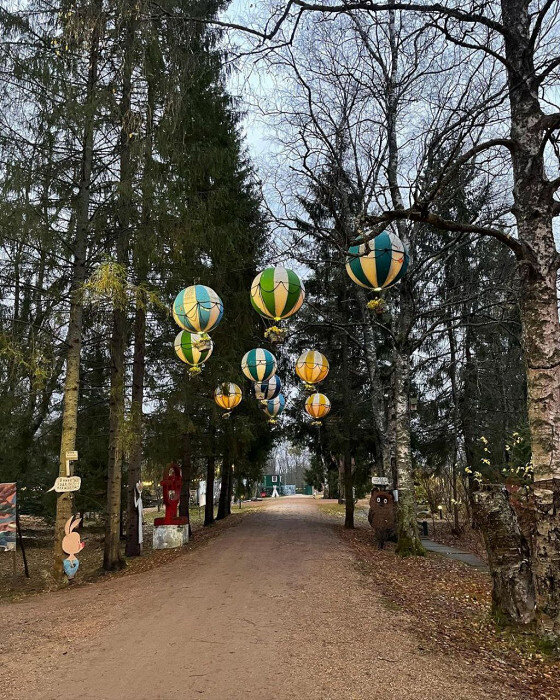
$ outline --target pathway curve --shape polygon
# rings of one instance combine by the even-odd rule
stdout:
[[[471,552],[449,545],[436,542],[428,538],[422,538],[422,544],[427,550],[458,561],[483,571],[489,571],[487,564],[482,559]]]
[[[331,519],[322,515],[314,500],[294,497],[272,502],[199,548],[156,570],[59,592],[0,607],[2,634],[0,638],[0,698],[15,700],[52,700],[71,697],[86,700],[260,699],[330,699],[423,700],[429,696],[444,700],[512,699],[512,695],[458,659],[425,651],[408,616],[391,610],[365,581],[350,549],[338,535]]]

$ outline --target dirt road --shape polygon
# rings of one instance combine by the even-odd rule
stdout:
[[[425,651],[407,616],[393,610],[365,584],[351,552],[335,532],[332,520],[322,515],[314,500],[295,497],[271,502],[202,547],[150,572],[41,596],[1,608],[0,697],[12,699],[148,700],[256,698],[262,700],[286,698],[408,700],[436,697],[440,700],[474,700],[513,697],[458,659]]]

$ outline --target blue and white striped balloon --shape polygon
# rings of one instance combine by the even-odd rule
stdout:
[[[276,375],[274,375],[269,380],[262,382],[258,382],[254,384],[254,395],[257,400],[265,401],[276,398],[280,393],[282,386],[280,378]]]
[[[262,403],[265,414],[270,418],[273,419],[282,413],[285,407],[286,402],[285,398],[283,394],[280,394],[275,398]]]

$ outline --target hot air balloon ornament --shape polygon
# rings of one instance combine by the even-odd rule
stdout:
[[[316,350],[305,351],[301,354],[296,362],[295,369],[297,375],[304,383],[304,387],[308,390],[315,391],[314,385],[324,380],[329,372],[329,363],[326,357]]]
[[[274,343],[280,343],[284,341],[287,335],[287,331],[276,324],[283,319],[290,317],[297,312],[303,303],[305,296],[304,286],[298,275],[294,271],[281,266],[267,268],[260,272],[254,279],[251,286],[250,297],[253,308],[264,318],[277,323],[266,330],[265,337]]]
[[[174,349],[179,359],[183,362],[189,365],[189,374],[196,375],[200,373],[205,363],[212,353],[213,349],[213,343],[210,337],[203,338],[201,335],[184,331],[180,331],[176,337],[174,343]]]
[[[276,373],[277,363],[273,354],[268,350],[261,348],[257,348],[249,351],[243,356],[241,363],[241,368],[245,376],[253,382],[263,382],[271,378]]]
[[[231,382],[222,382],[215,390],[214,395],[215,403],[227,412],[222,416],[225,418],[229,418],[233,409],[238,406],[242,399],[242,392],[239,386]]]
[[[272,399],[263,402],[262,404],[264,413],[269,417],[269,423],[273,424],[277,423],[277,418],[284,410],[286,401],[284,396],[281,394]]]
[[[282,384],[280,378],[275,374],[269,379],[263,382],[258,382],[254,383],[253,388],[254,394],[256,399],[262,402],[265,402],[274,399],[279,395],[282,388]]]
[[[409,263],[409,255],[404,244],[394,233],[384,231],[367,242],[354,244],[349,248],[346,260],[346,270],[351,279],[360,286],[378,292],[394,285],[404,277]]]
[[[310,395],[305,402],[305,409],[309,416],[314,419],[312,425],[320,426],[323,418],[327,416],[331,409],[330,401],[326,395],[317,392]]]
[[[173,317],[179,327],[186,331],[200,335],[199,343],[208,340],[207,334],[217,327],[223,317],[223,304],[220,298],[212,288],[202,285],[193,285],[182,290],[175,299],[173,306]]]

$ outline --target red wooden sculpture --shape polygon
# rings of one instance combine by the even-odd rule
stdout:
[[[165,506],[165,518],[157,518],[153,521],[155,526],[170,525],[184,525],[188,523],[188,518],[177,515],[181,492],[182,484],[182,474],[181,469],[176,463],[171,463],[164,473],[164,477],[161,482],[163,499]]]

